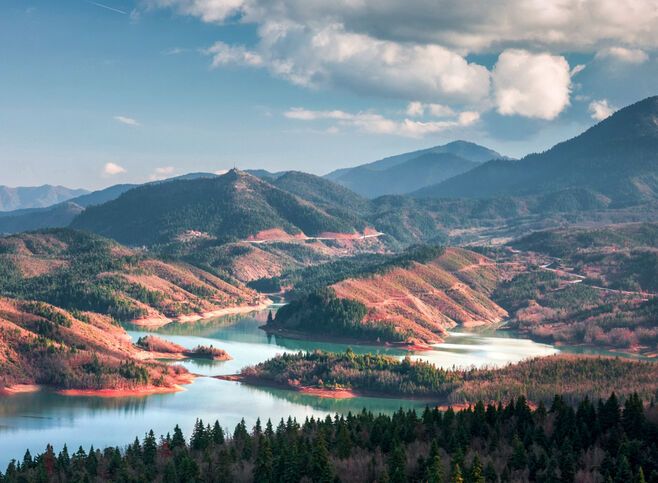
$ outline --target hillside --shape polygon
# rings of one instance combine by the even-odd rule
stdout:
[[[14,188],[5,186],[0,186],[0,211],[9,211],[22,209],[39,208],[50,206],[76,197],[88,193],[88,191],[83,189],[72,189],[62,186],[45,185],[36,187],[18,187]]]
[[[430,152],[384,169],[375,169],[367,167],[361,167],[355,168],[337,180],[341,184],[367,198],[375,198],[379,196],[393,194],[405,194],[442,181],[475,168],[480,164],[449,153],[436,153]]]
[[[447,329],[459,325],[475,325],[499,322],[507,315],[505,311],[489,299],[500,275],[497,266],[485,257],[466,250],[451,248],[424,259],[424,252],[388,261],[375,261],[372,269],[367,265],[357,268],[355,274],[346,269],[342,273],[343,279],[336,282],[330,281],[327,289],[313,289],[308,294],[295,289],[303,294],[278,312],[275,320],[268,324],[270,329],[276,331],[307,333],[366,341],[421,343],[440,342]],[[303,277],[299,284],[312,283],[314,277]]]
[[[355,167],[334,171],[324,177],[344,186],[365,197],[370,198],[391,194],[405,194],[442,181],[470,170],[483,162],[503,157],[500,154],[478,145],[461,141],[456,141],[445,145],[386,158],[382,160]]]
[[[0,294],[18,299],[43,301],[68,310],[90,311],[108,315],[117,320],[126,321],[135,319],[161,324],[178,317],[198,317],[205,314],[243,308],[247,310],[262,303],[263,299],[251,290],[238,284],[231,284],[214,275],[184,263],[164,262],[97,236],[66,229],[58,229],[11,236],[0,239]]]
[[[327,233],[339,233],[356,234],[358,228],[311,203],[278,188],[249,174],[233,170],[224,175],[211,178],[172,181],[166,183],[145,185],[127,192],[115,200],[102,205],[89,208],[74,220],[70,227],[94,232],[129,245],[151,245],[167,243],[183,237],[193,236],[214,239],[225,242],[249,239],[318,236]]]
[[[85,209],[74,202],[67,201],[50,207],[44,208],[20,210],[12,212],[7,212],[4,216],[0,216],[0,234],[10,234],[36,230],[44,228],[57,228],[66,226],[78,215]]]
[[[658,389],[658,364],[625,359],[565,356],[560,355],[533,359],[495,369],[481,369],[461,368],[446,370],[425,362],[371,354],[359,355],[349,350],[344,353],[311,352],[283,354],[241,371],[240,379],[253,385],[270,385],[304,391],[311,389],[325,390],[327,395],[337,391],[350,396],[361,395],[372,395],[422,398],[433,401],[453,404],[474,403],[478,401],[511,400],[523,397],[535,403],[551,404],[556,394],[561,394],[568,402],[575,402],[585,397],[603,398],[612,393],[630,395],[636,392],[643,398],[652,399]]]
[[[483,198],[533,195],[571,188],[589,189],[610,199],[613,206],[622,206],[656,199],[658,195],[658,126],[655,121],[658,116],[658,96],[648,98],[620,110],[573,139],[558,144],[546,152],[529,155],[519,161],[496,160],[487,162],[471,171],[414,193],[418,197],[456,197]]]
[[[42,302],[20,301],[0,297],[0,389],[19,384],[36,384],[52,386],[59,389],[96,390],[117,390],[157,392],[161,390],[172,390],[176,384],[189,381],[187,371],[179,367],[143,361],[152,356],[134,346],[123,329],[108,317],[92,313],[80,312],[70,313]]]
[[[658,312],[658,250],[656,246],[657,223],[632,223],[599,227],[575,227],[537,232],[509,243],[509,250],[513,258],[506,260],[509,267],[517,264],[524,269],[499,285],[493,295],[494,300],[510,312],[509,326],[542,341],[618,349],[655,355],[658,348],[658,328],[655,323]],[[507,258],[498,252],[497,259],[502,262]]]

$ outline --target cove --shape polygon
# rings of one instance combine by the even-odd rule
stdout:
[[[89,447],[124,446],[153,428],[156,436],[170,432],[177,423],[188,438],[196,418],[212,423],[216,420],[232,433],[235,426],[243,417],[250,428],[260,416],[264,424],[269,418],[276,425],[281,418],[323,417],[335,413],[358,412],[365,408],[374,412],[393,412],[401,407],[422,410],[428,402],[380,398],[327,399],[281,389],[253,387],[236,382],[200,377],[181,392],[146,396],[106,398],[82,396],[63,396],[46,390],[0,398],[0,468],[4,469],[12,458],[21,459],[26,449],[34,453],[43,451],[48,442],[59,452],[65,442],[72,453],[81,446],[87,451]],[[172,324],[149,332],[133,326],[126,327],[133,340],[151,332],[189,348],[200,345],[213,345],[229,352],[233,361],[187,360],[180,362],[192,372],[204,376],[234,374],[247,365],[252,365],[284,352],[319,350],[343,352],[348,344],[295,340],[267,334],[258,327],[265,322],[268,310],[253,314],[227,317],[184,324]],[[426,360],[444,368],[459,366],[498,366],[532,357],[549,355],[559,352],[554,347],[498,332],[455,332],[434,350],[410,355],[414,359]],[[410,353],[398,349],[375,346],[350,346],[357,353],[378,353],[401,357]]]

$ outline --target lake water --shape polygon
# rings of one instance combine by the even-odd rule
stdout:
[[[11,458],[21,459],[27,447],[34,453],[43,451],[47,443],[53,444],[57,452],[67,442],[70,451],[75,451],[81,444],[87,451],[92,444],[98,447],[113,445],[123,446],[152,428],[158,436],[171,431],[178,423],[188,437],[196,418],[201,418],[207,423],[217,420],[231,431],[243,417],[250,426],[260,417],[265,422],[269,418],[276,424],[280,418],[294,417],[302,420],[307,417],[323,417],[327,414],[355,412],[365,408],[377,412],[391,412],[401,407],[423,409],[426,402],[381,398],[327,399],[279,389],[250,387],[237,382],[222,381],[208,377],[200,377],[182,392],[138,397],[105,398],[97,397],[68,397],[45,391],[0,398],[0,468],[4,469]],[[241,368],[258,363],[281,353],[319,349],[343,352],[348,346],[344,344],[295,340],[268,335],[257,327],[264,323],[267,311],[248,316],[228,317],[188,324],[172,324],[156,331],[159,336],[190,348],[200,344],[224,348],[234,359],[230,361],[187,360],[181,363],[192,372],[207,376],[239,373]],[[529,357],[550,355],[559,352],[554,347],[502,333],[454,333],[433,351],[412,354],[412,358],[427,360],[441,367],[466,366],[495,366],[519,361]],[[398,349],[351,345],[356,353],[374,352],[401,357],[407,353]],[[126,327],[134,339],[148,332],[133,327]]]

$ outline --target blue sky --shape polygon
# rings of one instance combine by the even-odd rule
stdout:
[[[232,167],[305,170],[316,174],[460,138],[478,142],[513,156],[542,150],[589,127],[616,108],[657,93],[654,19],[642,9],[657,12],[656,0],[632,1],[634,15],[592,18],[580,11],[540,11],[532,23],[521,17],[507,31],[486,25],[487,12],[449,11],[450,1],[434,21],[425,1],[378,0],[319,2],[315,0],[104,0],[100,3],[82,0],[2,0],[0,12],[0,184],[13,186],[52,183],[74,187],[97,188],[121,182],[136,182],[194,171],[217,171]],[[504,0],[498,9],[518,9],[526,0]],[[613,2],[588,0],[598,8],[614,8]]]

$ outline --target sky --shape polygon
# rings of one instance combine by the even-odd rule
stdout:
[[[544,150],[556,143],[574,136],[626,105],[658,93],[658,0],[498,0],[457,2],[448,0],[4,0],[0,2],[0,185],[19,186],[50,184],[96,189],[115,184],[160,179],[190,172],[219,172],[231,168],[296,169],[318,174],[459,139],[476,142],[513,157]]]

